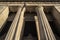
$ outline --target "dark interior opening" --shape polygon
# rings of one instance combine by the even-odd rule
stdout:
[[[28,20],[24,20],[24,22],[25,24],[24,24],[24,32],[23,32],[23,37],[22,37],[22,40],[38,40],[38,36],[37,35],[36,23],[35,23],[34,16],[36,16],[36,12],[27,12],[27,10],[24,15],[24,18]],[[29,20],[28,19],[29,18]],[[27,17],[26,17],[27,16]],[[28,18],[27,17],[28,17]]]
[[[47,18],[51,28],[57,40],[59,40],[60,38],[60,33],[58,32],[58,28],[56,27],[60,27],[56,24],[58,24],[57,21],[57,19],[56,21],[52,13],[52,7],[47,7],[49,8],[45,7],[44,10],[45,14]],[[50,10],[49,11],[49,9],[50,9]]]
[[[9,16],[13,15],[11,14],[16,14],[18,12],[9,12]]]
[[[34,37],[38,36],[37,35],[36,30],[36,26],[35,21],[25,21],[25,25],[24,36],[28,36],[30,34]]]
[[[0,37],[7,33],[8,29],[9,29],[12,22],[13,21],[7,21],[5,25],[0,33]]]
[[[16,15],[16,12],[9,12],[9,14],[8,17],[5,23],[3,24],[3,27],[0,33],[0,40],[4,40],[4,38],[5,38],[14,19],[15,15]],[[10,21],[11,18],[12,20]],[[14,17],[13,16],[14,16]],[[13,18],[13,19],[12,18]]]

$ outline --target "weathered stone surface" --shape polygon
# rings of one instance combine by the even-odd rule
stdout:
[[[12,40],[16,29],[19,17],[22,7],[20,8],[19,8],[15,17],[13,21],[7,34],[5,40]]]
[[[1,28],[5,22],[8,17],[9,11],[8,7],[0,6],[0,30]]]
[[[17,6],[13,6],[9,7],[10,11],[13,12],[17,12],[17,11],[19,7]]]
[[[55,6],[53,9],[52,13],[55,19],[56,27],[55,27],[57,30],[57,32],[60,36],[60,7],[59,6]]]
[[[0,1],[4,2],[8,1],[9,2],[59,2],[60,0],[0,0]]]
[[[53,11],[53,15],[59,24],[60,24],[60,10],[59,6],[55,6],[55,9],[54,7],[52,13]]]

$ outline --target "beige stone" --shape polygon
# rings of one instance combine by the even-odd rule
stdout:
[[[0,30],[1,28],[7,19],[8,17],[9,12],[9,8],[5,6],[1,6],[0,9]]]

